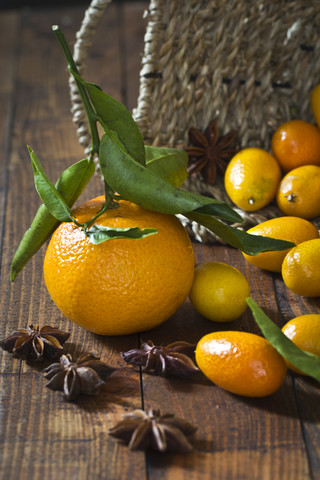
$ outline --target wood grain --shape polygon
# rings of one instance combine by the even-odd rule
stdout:
[[[167,322],[155,329],[141,334],[122,337],[102,337],[83,330],[63,317],[51,300],[45,288],[42,272],[44,248],[26,266],[12,285],[9,281],[10,263],[21,237],[30,224],[40,202],[35,191],[26,143],[32,146],[53,181],[65,167],[84,157],[71,118],[66,63],[51,30],[51,24],[59,24],[71,45],[83,17],[84,7],[70,8],[32,9],[7,12],[0,16],[0,34],[7,42],[0,41],[0,96],[3,114],[0,119],[0,144],[2,148],[0,195],[1,259],[0,300],[1,316],[0,335],[2,339],[11,331],[28,323],[57,325],[72,334],[64,349],[75,358],[82,352],[93,351],[116,369],[99,396],[82,398],[73,403],[64,401],[62,393],[48,390],[43,374],[43,365],[22,362],[1,349],[0,402],[0,480],[54,480],[58,478],[79,480],[161,480],[212,480],[316,480],[320,475],[320,389],[316,382],[288,373],[284,383],[276,394],[262,399],[249,399],[230,394],[211,383],[201,374],[191,380],[158,377],[145,374],[125,365],[120,356],[121,352],[138,346],[138,341],[152,339],[155,344],[165,345],[172,341],[181,339],[196,343],[203,335],[212,331],[233,329],[260,333],[249,310],[238,321],[220,325],[207,320],[197,313],[188,301]],[[142,18],[147,2],[113,3],[105,13],[96,31],[86,67],[86,78],[101,85],[103,89],[132,109],[138,94],[139,72],[145,23]],[[189,455],[183,455],[130,452],[127,447],[108,436],[107,430],[121,419],[122,414],[133,409],[152,406],[187,419],[199,427],[193,440],[195,451]],[[240,252],[223,246],[206,246],[194,243],[196,262],[223,261],[240,269],[248,278],[253,298],[279,326],[298,314],[320,312],[320,299],[301,298],[286,289],[279,275],[261,271],[247,263]],[[102,194],[102,181],[95,175],[80,200]]]
[[[3,39],[7,40],[0,43],[0,103],[1,107],[0,126],[0,150],[2,153],[2,160],[0,163],[0,193],[1,197],[0,206],[0,230],[1,234],[0,243],[0,251],[2,251],[3,233],[8,183],[8,164],[6,161],[10,154],[11,142],[10,130],[12,126],[12,120],[13,116],[12,111],[14,103],[15,76],[18,42],[17,38],[18,24],[18,17],[12,12],[5,12],[0,17],[0,26]]]
[[[100,355],[102,360],[118,368],[114,379],[98,397],[80,399],[79,403],[66,403],[61,394],[46,389],[41,367],[22,362],[5,353],[2,357],[1,394],[2,398],[1,413],[2,432],[1,441],[1,478],[10,479],[71,478],[128,478],[137,477],[144,466],[144,453],[134,454],[121,449],[107,433],[108,428],[118,421],[124,411],[141,407],[141,397],[138,373],[130,371],[125,376],[126,368],[119,362],[120,351],[137,346],[137,336],[131,336],[112,340],[94,335],[77,327],[63,317],[50,299],[43,284],[42,267],[44,248],[34,257],[21,273],[13,286],[9,282],[10,263],[14,252],[24,232],[29,225],[40,202],[34,189],[31,168],[25,144],[30,144],[37,154],[49,176],[55,180],[58,172],[83,157],[71,119],[66,63],[51,30],[51,23],[60,23],[68,40],[72,41],[83,15],[83,9],[52,11],[22,12],[20,38],[15,85],[15,110],[12,104],[13,125],[11,154],[7,158],[10,173],[2,261],[1,308],[3,320],[1,324],[1,339],[18,327],[24,327],[27,323],[40,324],[54,324],[72,334],[65,350],[75,358],[82,352],[91,351]],[[86,192],[88,198],[103,192],[101,180],[95,176]],[[119,51],[109,48],[109,61],[114,65],[113,72],[119,79],[118,63]],[[117,30],[116,7],[111,7],[108,27],[113,24],[113,34]],[[120,97],[121,91],[119,82],[117,92]],[[20,19],[17,15],[14,19],[18,24]]]

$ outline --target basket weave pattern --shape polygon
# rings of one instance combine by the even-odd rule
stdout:
[[[237,130],[241,148],[252,146],[270,149],[271,135],[282,122],[294,118],[314,122],[310,105],[310,94],[312,89],[320,80],[320,0],[201,0],[151,0],[147,14],[148,19],[140,77],[140,88],[137,106],[133,113],[146,143],[154,145],[179,147],[188,145],[187,133],[191,125],[203,130],[212,118],[217,118],[220,131],[226,133],[233,129]],[[75,57],[81,69],[97,22],[110,0],[93,0],[86,14],[75,44]],[[186,180],[185,189],[217,198],[230,203],[221,180],[213,187],[203,182],[200,173]],[[243,229],[280,214],[276,207],[270,206],[258,212],[249,213],[236,209],[244,219]],[[75,122],[81,122],[79,136],[82,144],[88,148],[89,140],[77,94],[72,87],[72,99]],[[216,237],[204,228],[187,222],[191,234],[198,240],[206,242],[217,241]]]

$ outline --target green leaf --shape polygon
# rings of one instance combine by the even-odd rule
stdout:
[[[58,220],[62,222],[67,221],[72,221],[72,214],[70,209],[60,193],[58,191],[47,176],[42,167],[33,150],[28,146],[29,155],[31,159],[34,176],[35,185],[38,193],[42,201],[46,206],[52,215]]]
[[[236,222],[242,221],[242,218],[230,207],[226,204],[217,200],[181,190],[178,189],[145,167],[137,163],[126,151],[116,133],[112,131],[107,131],[102,137],[100,144],[99,157],[100,167],[107,184],[123,198],[131,201],[142,206],[147,209],[164,213],[174,214],[183,213],[195,210],[201,212],[204,207],[206,213],[217,216],[227,221]]]
[[[185,216],[191,220],[196,222],[205,227],[211,231],[225,242],[249,255],[255,255],[264,251],[277,250],[285,250],[294,247],[295,244],[282,240],[277,240],[272,238],[250,234],[231,226],[225,224],[215,218],[214,217],[196,212],[188,212]]]
[[[179,190],[146,168],[136,163],[124,150],[115,132],[106,132],[101,139],[99,156],[101,170],[107,183],[124,198],[140,205],[147,209],[173,214],[181,214],[207,227],[227,243],[251,255],[270,250],[285,250],[295,245],[289,242],[249,234],[220,222],[216,217],[226,221],[237,222],[243,219],[227,205],[214,199]]]
[[[95,162],[91,159],[85,158],[72,165],[62,172],[61,176],[60,176],[55,185],[55,187],[70,208],[78,198],[88,183],[95,171]]]
[[[94,224],[90,229],[85,232],[90,242],[96,245],[108,240],[115,239],[141,239],[154,234],[158,232],[155,228],[147,228],[141,229],[137,227],[125,228],[121,228],[111,227],[100,225]]]
[[[139,129],[131,114],[124,105],[105,93],[98,87],[94,84],[89,82],[84,82],[81,78],[81,81],[86,89],[95,110],[99,118],[99,121],[104,129],[116,131],[127,152],[132,156],[135,161],[145,166],[145,152],[143,139]]]
[[[188,176],[187,170],[188,154],[183,150],[170,148],[147,146],[145,146],[146,164],[147,169],[151,171],[169,183],[178,188],[182,185]]]
[[[47,240],[60,223],[55,217],[53,217],[45,205],[41,204],[30,227],[25,233],[12,260],[10,276],[10,280],[13,282],[18,274],[33,256]],[[93,160],[87,159],[83,159],[66,169],[61,175],[56,183],[55,187],[65,200],[70,208],[80,195],[92,176],[95,170],[95,165]]]
[[[320,356],[312,354],[301,349],[292,342],[281,330],[263,311],[254,301],[252,298],[247,298],[247,302],[252,312],[254,317],[264,336],[273,346],[279,353],[298,369],[320,382]]]

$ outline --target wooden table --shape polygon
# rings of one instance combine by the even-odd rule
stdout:
[[[4,480],[98,479],[119,480],[201,479],[234,480],[246,479],[299,480],[320,478],[320,393],[318,384],[305,378],[288,374],[282,387],[274,395],[260,399],[242,398],[222,390],[201,376],[196,380],[169,379],[142,374],[124,365],[119,353],[138,345],[139,335],[104,338],[81,329],[64,318],[50,299],[45,287],[42,272],[44,248],[28,264],[12,285],[9,280],[10,263],[21,237],[30,224],[39,202],[35,189],[26,144],[31,145],[51,178],[55,179],[62,170],[83,156],[71,118],[66,64],[50,26],[58,23],[71,43],[83,17],[85,6],[75,8],[9,11],[0,13],[0,87],[1,105],[0,128],[1,164],[0,243],[2,255],[1,272],[1,339],[17,328],[28,324],[54,324],[72,333],[65,350],[75,355],[89,350],[98,353],[104,361],[118,368],[117,383],[110,382],[97,397],[82,397],[75,403],[65,401],[61,393],[46,389],[41,365],[33,365],[14,358],[1,350],[0,396],[1,442],[0,478]],[[98,27],[87,68],[87,78],[101,85],[103,89],[126,104],[131,110],[135,105],[138,91],[140,54],[143,47],[144,22],[142,16],[146,2],[131,2],[112,5]],[[107,430],[121,419],[121,414],[132,409],[152,406],[187,419],[199,427],[194,439],[195,451],[187,455],[132,452],[109,436]],[[217,260],[227,262],[239,268],[248,278],[252,291],[252,296],[279,325],[300,314],[320,313],[320,299],[301,298],[285,288],[280,276],[258,270],[246,263],[239,251],[223,246],[206,246],[194,243],[196,261]],[[178,339],[196,342],[204,335],[220,327],[196,314],[190,303],[186,304],[162,326],[140,336],[163,345]],[[260,333],[248,310],[241,319],[223,327]],[[95,177],[82,200],[103,193],[100,179]]]

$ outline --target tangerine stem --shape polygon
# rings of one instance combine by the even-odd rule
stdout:
[[[92,141],[90,152],[90,158],[93,158],[95,154],[98,154],[99,150],[100,140],[96,123],[97,123],[97,116],[92,106],[85,88],[79,80],[80,76],[78,69],[68,45],[62,32],[58,25],[53,25],[52,29],[55,34],[67,60],[68,64],[68,69],[70,73],[73,77],[75,81],[84,106],[87,116],[89,123]]]
[[[83,230],[85,234],[87,230],[95,221],[98,218],[108,209],[118,208],[118,203],[114,196],[113,197],[113,193],[110,188],[106,183],[105,186],[105,192],[106,192],[105,196],[106,200],[103,206],[99,212],[87,222],[82,223],[77,221],[73,216],[72,220],[75,225],[83,228]]]
[[[75,81],[84,106],[88,120],[90,129],[92,142],[90,152],[90,159],[93,159],[95,155],[99,155],[100,139],[97,127],[98,117],[91,103],[85,87],[84,87],[82,78],[79,73],[78,69],[68,45],[63,34],[58,25],[53,25],[52,29],[55,34],[62,49],[68,64],[68,69]],[[74,219],[73,220],[76,225],[84,227],[84,232],[93,222],[99,216],[108,208],[114,208],[114,193],[105,181],[105,193],[106,203],[101,212],[100,212],[88,222],[81,224]]]

